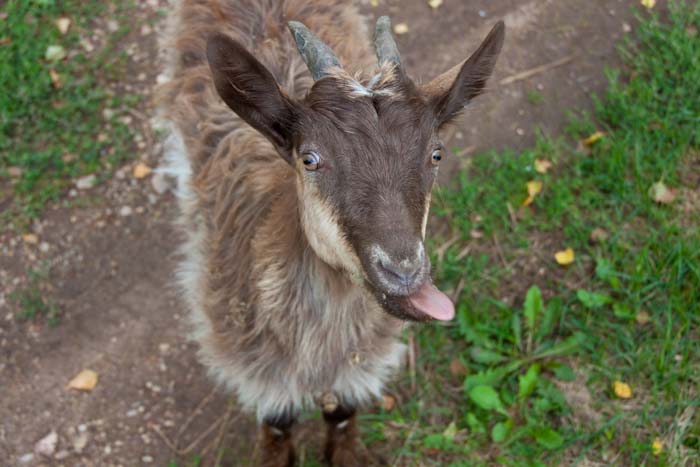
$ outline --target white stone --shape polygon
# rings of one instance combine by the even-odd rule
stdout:
[[[86,190],[91,188],[95,186],[97,179],[94,174],[90,174],[82,177],[76,180],[75,185],[77,189],[82,190]]]
[[[49,457],[53,455],[55,451],[58,440],[58,436],[56,432],[52,431],[47,435],[36,443],[34,449],[36,453]]]
[[[79,454],[83,451],[87,444],[89,439],[89,435],[83,431],[73,439],[72,443],[74,451]]]

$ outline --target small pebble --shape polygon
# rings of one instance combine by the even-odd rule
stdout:
[[[133,209],[129,206],[122,206],[119,211],[119,215],[123,217],[127,217],[131,215],[133,213]]]
[[[95,186],[97,180],[96,175],[92,174],[80,178],[76,180],[75,185],[78,190],[86,190],[91,188]]]
[[[142,457],[142,462],[147,463],[151,463],[153,462],[153,458],[150,456],[147,455]]]
[[[58,436],[56,432],[52,431],[36,443],[34,448],[35,452],[44,456],[50,457],[54,454],[58,440]]]

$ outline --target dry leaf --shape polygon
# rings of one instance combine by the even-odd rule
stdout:
[[[449,368],[452,375],[457,377],[466,375],[468,373],[467,369],[462,362],[458,359],[455,359],[451,361]]]
[[[443,0],[428,0],[428,5],[433,9],[437,9],[443,4]]]
[[[134,166],[133,171],[133,176],[138,179],[142,179],[146,177],[151,174],[152,170],[150,167],[142,162],[140,162]]]
[[[0,37],[0,46],[10,45],[12,42],[11,38],[7,37]]]
[[[575,259],[575,254],[572,248],[568,248],[566,249],[555,253],[555,259],[558,264],[564,266],[569,265],[573,263]]]
[[[644,311],[639,311],[636,315],[635,319],[638,324],[643,325],[644,325],[649,322],[650,316],[648,312]]]
[[[657,437],[653,440],[652,445],[652,453],[656,456],[657,456],[662,452],[663,448],[663,443],[660,438]]]
[[[26,234],[22,235],[22,238],[25,243],[34,245],[38,244],[39,240],[37,235],[32,233],[28,234]]]
[[[649,191],[649,195],[652,199],[658,203],[663,204],[670,204],[675,200],[676,196],[676,191],[669,188],[661,181],[655,183],[650,187]]]
[[[382,406],[384,410],[388,412],[389,411],[393,410],[396,404],[396,400],[393,396],[386,394],[382,396]]]
[[[591,135],[587,138],[582,141],[583,145],[589,147],[593,146],[596,143],[602,139],[605,135],[606,134],[600,131],[596,131]]]
[[[543,159],[537,159],[534,161],[534,165],[535,169],[538,173],[545,174],[551,169],[552,165],[552,164],[549,160]]]
[[[58,72],[57,73],[54,69],[50,69],[49,72],[53,87],[57,89],[60,89],[63,85],[61,78]]]
[[[641,0],[641,4],[645,7],[649,9],[655,8],[654,7],[656,3],[656,0]]]
[[[405,23],[399,23],[394,26],[394,33],[398,35],[402,35],[408,33],[409,29],[408,25]]]
[[[541,181],[529,181],[527,185],[528,196],[523,203],[523,206],[529,206],[533,202],[535,198],[542,190],[543,185]]]
[[[60,61],[66,58],[67,54],[66,50],[62,46],[58,45],[52,45],[47,48],[45,55],[46,60],[54,62]]]
[[[614,393],[618,398],[623,399],[630,399],[632,396],[632,392],[631,388],[628,384],[621,381],[615,381],[613,384],[613,389]]]
[[[8,168],[7,167],[7,171],[10,176],[14,178],[20,177],[22,174],[22,170],[20,167],[12,166]]]
[[[473,239],[479,239],[483,238],[484,234],[483,232],[476,229],[472,229],[470,232],[470,237]]]
[[[370,0],[370,6],[374,7],[378,7],[379,5],[379,1],[377,0]]]
[[[61,34],[64,35],[69,31],[71,24],[71,19],[66,17],[62,17],[58,19],[57,19],[55,23]]]
[[[529,195],[534,197],[542,191],[543,183],[540,181],[531,181],[527,183],[527,187],[528,193]]]
[[[85,369],[76,375],[68,384],[67,388],[85,391],[91,391],[96,385],[98,381],[98,375],[94,370]]]
[[[606,241],[609,237],[609,233],[605,230],[601,228],[597,227],[592,230],[590,236],[590,240],[595,243],[600,242]]]

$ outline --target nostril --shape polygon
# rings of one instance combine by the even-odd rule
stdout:
[[[390,279],[401,282],[407,285],[413,282],[419,273],[420,271],[420,267],[403,267],[392,263],[380,262],[380,268]]]

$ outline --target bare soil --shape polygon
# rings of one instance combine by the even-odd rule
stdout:
[[[127,165],[106,183],[52,206],[32,228],[40,243],[28,243],[12,233],[0,234],[0,440],[0,465],[165,465],[172,459],[185,466],[201,453],[203,465],[214,465],[218,456],[223,465],[247,465],[255,444],[255,423],[251,417],[238,413],[232,400],[212,385],[196,358],[196,345],[186,342],[184,312],[172,282],[178,236],[170,225],[175,209],[172,194],[155,190],[152,177],[136,181]],[[425,81],[461,60],[476,47],[497,19],[505,19],[508,29],[506,45],[488,94],[470,107],[462,123],[448,133],[449,146],[465,149],[460,157],[451,157],[441,174],[446,182],[470,153],[489,149],[522,148],[532,144],[538,128],[546,134],[558,134],[565,125],[567,110],[590,108],[589,94],[604,90],[603,68],[617,64],[615,45],[634,23],[628,8],[637,3],[626,0],[447,0],[434,12],[424,0],[383,0],[378,7],[362,6],[370,18],[389,13],[395,23],[406,22],[410,32],[397,38],[408,72]],[[60,324],[51,328],[45,319],[19,320],[12,293],[30,286],[28,270],[46,268],[50,275],[38,285],[44,297],[60,309]],[[158,76],[157,31],[135,31],[123,46],[138,46],[129,68],[134,70],[132,88],[149,96]],[[154,111],[148,104],[135,113],[134,125],[146,136],[140,158],[152,166],[158,165],[161,149],[148,130],[148,118]],[[67,382],[84,367],[96,371],[101,378],[91,393],[66,389]],[[322,427],[311,419],[300,433],[303,456],[316,448]],[[35,452],[35,444],[54,430],[59,440],[50,457]],[[157,1],[143,1],[134,14],[157,16]],[[505,84],[523,72],[545,65],[534,75]],[[543,95],[541,104],[530,103],[532,91]],[[148,79],[135,79],[143,71]]]

